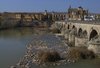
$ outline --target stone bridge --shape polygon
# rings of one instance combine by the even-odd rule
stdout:
[[[78,47],[82,46],[86,46],[89,50],[91,50],[96,53],[99,54],[100,54],[100,21],[68,21],[66,22],[62,21],[58,21],[60,22],[56,22],[54,23],[58,25],[59,23],[62,27],[61,34],[64,36],[68,43],[69,43],[73,46],[80,46]],[[59,29],[59,26],[58,27]]]
[[[62,27],[61,34],[64,36],[67,41],[67,42],[71,44],[71,46],[79,46],[80,47],[81,46],[85,46],[89,49],[95,52],[95,53],[99,53],[100,55],[100,21],[58,21],[54,23],[58,25],[58,28],[61,28]],[[61,26],[59,26],[60,24]]]
[[[98,35],[99,37],[100,33],[100,22],[98,21],[71,21],[66,23],[66,28],[72,30],[70,29],[75,29],[77,33],[78,36],[82,36],[88,38],[88,40],[90,40]]]

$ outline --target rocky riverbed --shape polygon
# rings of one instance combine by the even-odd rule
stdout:
[[[80,48],[74,47],[67,47],[69,46],[65,44],[64,40],[60,40],[62,39],[59,37],[54,36],[56,35],[48,34],[41,34],[43,35],[38,35],[34,36],[32,41],[26,46],[27,50],[25,53],[26,54],[22,57],[24,58],[21,58],[17,64],[13,66],[10,67],[13,68],[31,68],[33,64],[40,65],[40,66],[43,65],[41,66],[50,65],[58,65],[70,63],[72,62],[73,63],[79,60],[80,59],[91,59],[95,58],[95,54],[93,52],[89,51],[85,48],[84,47]]]

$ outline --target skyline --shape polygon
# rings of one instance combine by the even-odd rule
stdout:
[[[100,1],[100,0],[26,0],[28,1],[22,0],[0,0],[0,12],[43,12],[44,10],[60,12],[67,12],[68,7],[69,7],[71,4],[72,8],[76,8],[80,6],[82,6],[84,8],[89,10],[89,12],[96,13],[100,13],[99,5]]]

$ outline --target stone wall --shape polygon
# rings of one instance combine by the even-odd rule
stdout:
[[[25,12],[21,13],[22,12],[19,13],[15,12],[17,13],[11,12],[3,12],[5,13],[1,13],[0,16],[0,29],[4,28],[8,28],[18,26],[22,26],[20,27],[25,26],[34,26],[35,23],[35,25],[39,25],[43,26],[44,25],[45,26],[46,25],[50,26],[52,23],[52,22],[60,20],[64,20],[65,18],[66,13],[62,12],[56,12],[54,13],[50,12],[44,13],[46,12],[42,13],[44,12],[37,12],[33,13],[35,12],[31,13],[23,13]]]
[[[88,40],[84,38],[75,37],[75,46],[82,47],[80,46],[84,46],[88,47],[87,44]]]

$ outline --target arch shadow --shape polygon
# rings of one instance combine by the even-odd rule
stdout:
[[[81,37],[83,33],[83,32],[82,28],[79,28],[78,32],[78,36]]]
[[[90,40],[96,37],[97,35],[98,37],[98,33],[94,28],[90,33],[89,40]]]

